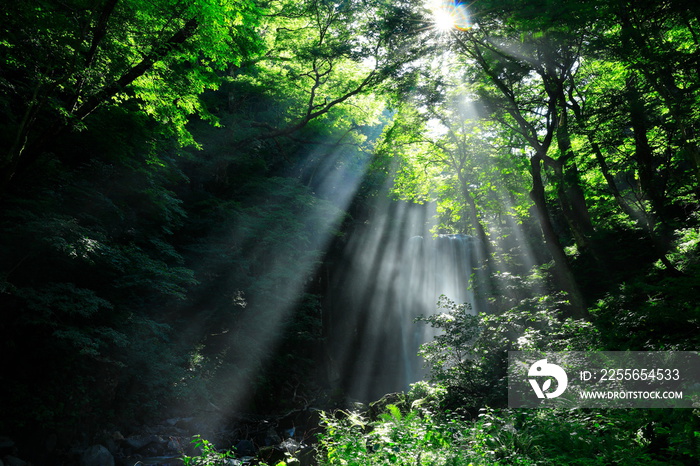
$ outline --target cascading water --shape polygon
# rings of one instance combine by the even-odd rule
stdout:
[[[424,238],[419,236],[410,238],[407,252],[398,279],[393,283],[394,291],[398,295],[396,315],[401,324],[403,369],[402,389],[407,389],[409,384],[421,379],[426,375],[421,358],[417,354],[420,345],[431,340],[436,334],[434,329],[415,322],[416,317],[433,314],[436,310],[436,304],[440,296],[444,295],[455,303],[474,303],[473,293],[469,286],[472,269],[471,245],[472,237],[458,234]]]
[[[342,263],[336,264],[328,306],[329,314],[326,334],[332,383],[342,389],[352,398],[367,401],[380,397],[386,393],[408,389],[410,384],[426,377],[422,359],[417,354],[421,344],[431,340],[435,335],[434,330],[423,323],[414,322],[416,317],[435,313],[438,299],[442,295],[459,304],[468,303],[475,304],[469,281],[473,269],[472,238],[466,235],[441,235],[434,237],[420,226],[425,225],[425,213],[421,216],[409,211],[398,215],[402,222],[389,218],[385,224],[354,235],[347,244]]]

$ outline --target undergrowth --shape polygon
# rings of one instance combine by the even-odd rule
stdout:
[[[324,415],[325,431],[319,438],[319,464],[326,466],[335,465],[379,466],[384,465],[445,466],[511,465],[576,465],[585,466],[622,465],[695,465],[700,457],[700,433],[697,410],[614,410],[496,409],[482,408],[474,418],[455,412],[433,412],[434,405],[426,407],[423,399],[414,399],[406,412],[390,404],[374,421],[357,411]],[[412,392],[425,391],[425,383],[419,383]]]

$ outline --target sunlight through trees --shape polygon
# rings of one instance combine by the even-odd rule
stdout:
[[[0,37],[0,348],[4,363],[0,386],[0,457],[14,450],[34,464],[77,464],[84,453],[104,450],[119,464],[133,464],[136,458],[178,456],[196,465],[238,460],[291,464],[304,453],[320,464],[585,464],[623,464],[697,464],[699,419],[693,410],[543,412],[506,410],[506,368],[508,350],[693,351],[699,348],[700,210],[700,13],[696,5],[681,1],[423,0],[375,1],[31,0],[4,4]],[[138,430],[166,440],[136,447]],[[202,455],[185,446],[195,434]],[[205,440],[200,428],[220,438]]]

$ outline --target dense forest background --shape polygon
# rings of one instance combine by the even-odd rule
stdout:
[[[384,239],[405,226],[400,209],[419,209],[433,233],[465,234],[475,239],[473,281],[481,315],[475,316],[459,303],[440,302],[453,318],[426,317],[447,336],[423,348],[434,385],[419,384],[417,397],[430,400],[431,413],[504,406],[506,350],[699,350],[700,331],[700,5],[678,0],[652,1],[486,0],[470,3],[367,0],[234,0],[42,0],[4,3],[0,13],[0,312],[0,433],[18,437],[58,433],[65,443],[88,442],[104,429],[195,413],[245,411],[269,413],[317,404],[325,408],[343,406],[343,362],[328,357],[342,308],[333,303],[354,237],[372,230]],[[557,458],[551,451],[497,438],[508,427],[550,434],[528,440],[586,455],[609,451],[600,464],[695,464],[700,453],[697,410],[537,415],[490,410],[470,432],[481,433],[482,450],[470,446],[488,464],[529,464],[523,458]],[[327,419],[337,430],[325,442],[328,463],[342,462],[336,447],[358,433]],[[350,465],[398,461],[393,450],[359,448],[358,440],[349,454],[385,456],[350,460]],[[420,421],[391,407],[387,423],[404,428]],[[435,440],[430,442],[449,452],[448,440]],[[572,428],[587,433],[575,444]]]

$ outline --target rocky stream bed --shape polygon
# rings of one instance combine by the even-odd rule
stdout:
[[[10,435],[0,435],[0,466],[57,466],[61,465],[98,466],[174,465],[183,465],[183,456],[196,456],[201,453],[193,441],[197,436],[210,442],[218,451],[232,451],[234,456],[226,460],[228,466],[256,465],[261,463],[276,464],[291,456],[297,459],[300,466],[316,465],[314,445],[320,424],[320,412],[313,409],[294,410],[282,416],[262,416],[241,414],[216,418],[175,417],[152,424],[100,432],[92,441],[79,444],[62,445],[56,434],[50,434],[44,439],[38,439],[35,444],[17,440]]]

